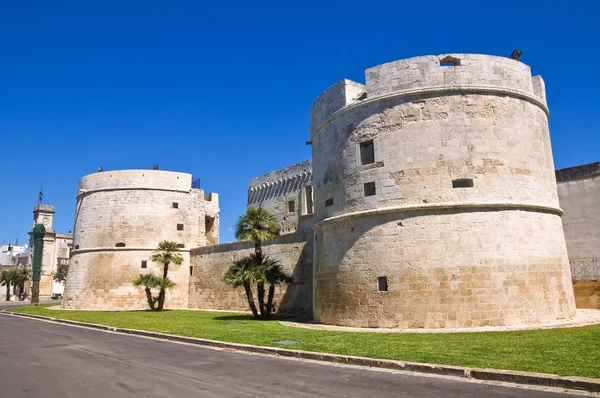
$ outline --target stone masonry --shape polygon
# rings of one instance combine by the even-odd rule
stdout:
[[[373,327],[437,328],[525,324],[572,318],[575,313],[573,291],[559,209],[549,135],[544,85],[540,76],[531,76],[529,66],[508,58],[468,54],[448,54],[405,59],[367,69],[365,84],[343,80],[318,97],[311,111],[312,166],[315,195],[314,315],[319,322],[348,326]]]
[[[217,241],[219,221],[218,196],[214,194],[206,195],[199,189],[191,189],[191,174],[154,170],[120,170],[103,172],[87,175],[80,180],[76,207],[72,256],[62,306],[71,309],[143,309],[147,305],[142,290],[133,286],[132,281],[141,273],[162,274],[163,265],[151,262],[149,258],[161,239],[179,242],[184,262],[180,265],[170,264],[169,276],[177,285],[167,296],[165,306],[169,308],[187,308],[190,274],[190,248],[201,246]]]
[[[447,54],[401,60],[367,69],[365,84],[343,79],[318,97],[311,110],[310,142],[313,158],[251,180],[247,206],[263,206],[277,217],[281,236],[264,244],[265,253],[279,259],[296,282],[277,291],[276,304],[278,312],[312,314],[316,321],[336,325],[364,327],[447,328],[532,324],[572,318],[575,314],[575,302],[559,206],[548,128],[548,113],[544,83],[540,76],[532,76],[528,66],[513,59],[475,54]],[[185,264],[171,271],[179,286],[167,298],[170,308],[182,307],[225,310],[247,310],[243,289],[231,289],[220,280],[229,264],[253,251],[249,241],[217,245],[218,211],[215,195],[205,197],[202,191],[190,189],[189,174],[153,171],[129,170],[93,174],[80,180],[75,226],[74,247],[64,301],[65,308],[144,308],[143,295],[129,283],[140,271],[140,264],[162,238],[182,242]],[[148,262],[148,272],[159,272],[160,265]],[[186,226],[182,233],[172,227],[180,222]],[[177,211],[170,203],[180,202]]]

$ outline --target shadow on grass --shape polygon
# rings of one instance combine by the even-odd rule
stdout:
[[[247,321],[254,320],[254,319],[252,315],[227,315],[225,316],[216,316],[213,318],[214,320],[229,321]]]
[[[230,315],[216,316],[212,319],[226,321],[253,321],[251,320],[260,321],[270,321],[289,320],[295,317],[291,315],[279,314],[273,314],[270,318],[266,319],[259,319],[261,318],[255,319],[251,314],[243,315]]]

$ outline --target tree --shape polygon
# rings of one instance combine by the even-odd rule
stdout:
[[[255,319],[260,318],[254,301],[251,284],[255,278],[255,266],[253,261],[249,256],[244,258],[230,264],[228,269],[222,278],[223,282],[235,287],[243,286],[244,288],[248,303]]]
[[[271,240],[277,236],[279,232],[276,218],[265,209],[261,207],[249,207],[244,215],[240,216],[236,225],[235,237],[240,240],[248,240],[254,242],[255,252],[255,264],[262,264],[262,241]],[[266,313],[264,298],[264,279],[260,277],[257,281],[257,295],[260,313],[264,317]]]
[[[167,278],[169,265],[171,263],[178,265],[182,264],[183,260],[182,256],[179,253],[179,249],[176,242],[163,240],[159,242],[158,247],[154,252],[150,258],[150,260],[156,263],[163,263],[163,278]]]
[[[284,283],[292,283],[292,278],[283,272],[280,265],[277,261],[266,256],[258,255],[254,253],[235,262],[231,263],[222,280],[226,283],[235,287],[243,286],[245,291],[248,303],[255,319],[269,319],[272,313],[274,292],[277,285]],[[269,291],[266,305],[264,305],[259,314],[255,304],[252,292],[252,283],[256,283],[258,299],[259,303],[264,303],[264,288],[265,283],[269,285]],[[261,293],[263,296],[261,300]]]
[[[171,263],[178,265],[182,264],[183,258],[179,252],[178,244],[176,242],[163,240],[159,242],[158,247],[150,257],[151,261],[163,264],[163,273],[162,282],[155,286],[161,289],[158,298],[158,305],[157,310],[159,311],[163,309],[166,293],[166,289],[169,288],[168,270]]]
[[[5,285],[6,287],[6,301],[10,301],[10,287],[12,283],[12,282],[16,275],[15,270],[15,268],[10,268],[6,267],[8,268],[2,268],[0,271],[0,285]]]
[[[63,268],[64,267],[59,266],[53,275],[53,279],[58,282],[65,282],[67,278],[67,274]]]
[[[293,282],[292,277],[288,275],[281,269],[281,265],[275,260],[265,257],[261,265],[261,269],[259,273],[269,285],[268,296],[266,307],[266,318],[270,317],[273,307],[273,300],[276,286],[283,284],[290,284]]]
[[[277,236],[279,231],[276,218],[265,209],[261,207],[257,208],[251,207],[247,209],[245,214],[239,217],[236,226],[235,237],[239,240],[248,240],[253,242],[255,247],[255,254],[262,255],[262,241],[266,241],[271,240]]]
[[[163,309],[165,290],[175,287],[175,283],[168,278],[163,278],[150,274],[140,274],[133,282],[134,286],[138,287],[142,286],[145,291],[147,300],[150,310],[155,311],[160,311]],[[152,295],[152,289],[159,289],[159,293],[156,297]]]
[[[20,267],[15,269],[13,275],[12,284],[18,288],[19,295],[20,299],[23,293],[25,282],[29,280],[31,276],[32,272],[29,268]]]

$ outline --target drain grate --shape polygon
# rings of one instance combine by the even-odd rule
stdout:
[[[283,341],[275,342],[275,344],[282,345],[293,345],[298,343],[298,341],[292,340],[281,340]]]

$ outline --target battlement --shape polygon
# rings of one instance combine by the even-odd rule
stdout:
[[[191,174],[159,170],[134,170],[121,170],[107,171],[90,174],[85,176],[80,179],[79,184],[78,195],[100,190],[137,189],[151,189],[189,192],[191,189],[192,178]]]
[[[451,93],[462,92],[475,92],[496,91],[523,96],[533,97],[545,107],[546,99],[544,83],[540,76],[532,76],[528,65],[510,58],[478,54],[444,54],[436,56],[422,56],[395,61],[375,66],[365,71],[365,85],[345,79],[332,86],[317,98],[311,110],[311,137],[336,113],[349,106],[362,103],[369,103],[392,96],[411,96],[425,94],[429,91],[434,91],[436,96],[445,91]]]

